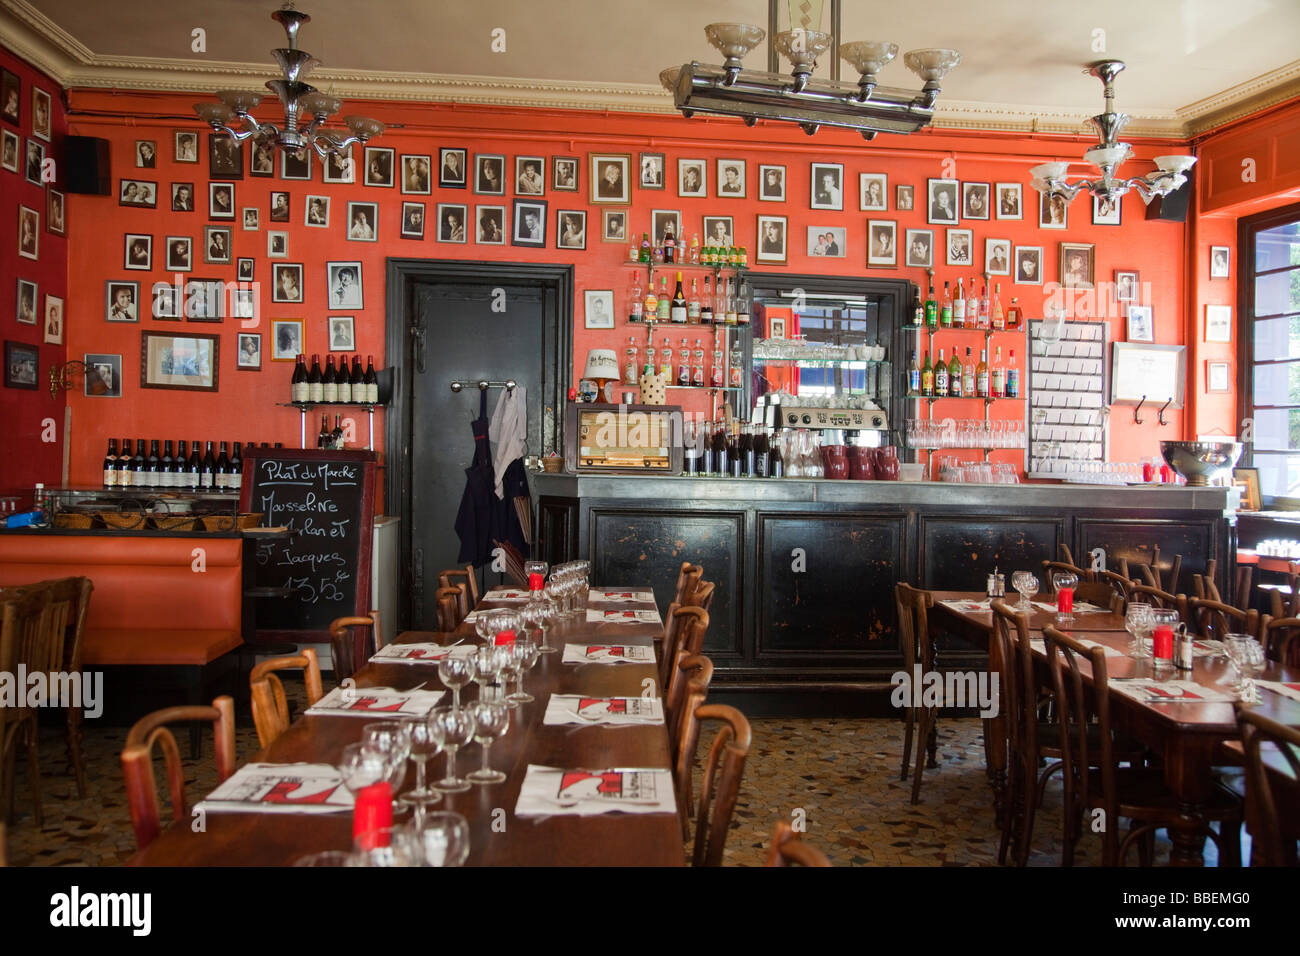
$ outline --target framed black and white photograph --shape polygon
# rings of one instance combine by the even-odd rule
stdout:
[[[516,156],[515,161],[515,191],[516,195],[535,196],[543,195],[545,191],[545,157],[531,156]]]
[[[431,175],[432,160],[431,155],[416,154],[411,156],[405,154],[400,157],[401,179],[401,193],[408,194],[429,195],[432,190],[432,180]],[[460,187],[464,186],[464,168],[462,155],[460,162]]]
[[[842,227],[816,225],[807,227],[807,252],[808,256],[825,257],[844,257],[846,253],[846,229]]]
[[[617,209],[602,210],[602,241],[611,242],[627,242],[626,221],[626,211]]]
[[[43,341],[46,344],[62,345],[64,340],[64,302],[62,298],[52,295],[47,292],[45,296],[44,310]]]
[[[108,280],[106,284],[105,301],[105,320],[111,322],[124,322],[133,323],[139,321],[139,282],[124,280]]]
[[[786,198],[786,181],[787,171],[785,165],[771,165],[763,164],[758,167],[759,177],[759,190],[757,198],[761,201],[776,202],[784,202]]]
[[[758,241],[755,260],[761,263],[775,263],[784,264],[787,258],[787,237],[788,229],[787,216],[761,215],[757,215],[757,227]]]
[[[209,218],[213,220],[226,220],[233,221],[235,217],[235,202],[234,185],[230,183],[209,183]]]
[[[181,314],[181,302],[177,287],[171,283],[163,282],[157,282],[153,284],[151,312],[153,318],[157,320],[180,320]]]
[[[141,387],[218,392],[219,368],[219,336],[214,334],[184,333],[180,334],[142,330]]]
[[[1092,225],[1121,226],[1121,197],[1114,197],[1104,198],[1094,195],[1092,199]]]
[[[241,212],[242,216],[242,227],[244,231],[258,231],[260,227],[260,210],[256,207],[244,207]]]
[[[273,286],[272,291],[272,301],[278,303],[301,303],[303,299],[303,268],[301,264],[284,263],[272,265]]]
[[[677,210],[653,210],[651,224],[651,239],[653,243],[661,244],[670,237],[674,242],[682,238],[681,213]]]
[[[362,265],[360,261],[327,262],[327,276],[328,308],[333,309],[364,309],[364,299]]]
[[[185,236],[166,236],[166,265],[167,271],[176,272],[187,272],[192,271],[193,260],[192,251],[192,238]]]
[[[241,257],[236,260],[237,268],[237,280],[241,282],[250,282],[254,281],[254,258],[250,257]]]
[[[18,219],[18,253],[21,257],[33,260],[39,260],[40,214],[37,210],[20,205]]]
[[[349,202],[347,218],[347,239],[353,241],[377,241],[377,224],[378,208],[377,203],[367,202]]]
[[[274,178],[276,171],[276,148],[271,142],[254,142],[251,146],[249,165],[249,174],[254,177],[265,178]]]
[[[305,225],[310,227],[327,228],[330,223],[330,197],[321,195],[307,195],[305,206]]]
[[[967,266],[972,264],[973,233],[971,229],[961,228],[950,228],[945,230],[946,256],[946,264],[950,266],[960,265]]]
[[[232,260],[232,230],[227,227],[217,227],[207,226],[204,231],[204,262],[211,264],[230,264]]]
[[[423,240],[425,232],[425,204],[416,202],[403,202],[400,234],[401,238]]]
[[[198,150],[198,133],[190,131],[184,131],[176,130],[174,134],[174,161],[180,163],[198,163],[199,159]]]
[[[239,288],[230,290],[231,302],[231,314],[233,318],[244,320],[255,319],[257,304],[256,300],[257,292],[254,288]],[[256,327],[256,322],[245,322],[244,327]]]
[[[2,131],[0,150],[0,169],[18,174],[20,166],[19,162],[20,142],[18,135],[6,129]]]
[[[786,321],[784,317],[769,316],[768,323],[767,338],[775,340],[784,340],[786,337]]]
[[[547,202],[540,200],[527,200],[515,199],[513,203],[513,214],[514,228],[512,238],[512,245],[544,248],[546,243],[546,220]]]
[[[888,179],[886,174],[880,173],[859,173],[860,211],[886,211],[888,207],[887,197]]]
[[[594,204],[630,204],[630,179],[629,172],[631,159],[630,154],[614,154],[590,153],[589,159],[590,202]]]
[[[38,284],[29,280],[18,279],[16,291],[16,321],[20,324],[37,325]]]
[[[1023,219],[1022,198],[1022,186],[1018,183],[995,183],[995,215],[998,220],[1019,220]]]
[[[248,333],[242,332],[237,334],[237,351],[236,368],[240,370],[260,370],[262,366],[262,337],[260,333]]]
[[[4,344],[4,386],[8,388],[16,388],[34,390],[38,390],[39,350],[37,346],[6,340]]]
[[[119,195],[119,205],[146,208],[156,208],[156,196],[157,184],[151,181],[131,180],[120,180]]]
[[[147,271],[152,268],[152,236],[144,234],[129,234],[124,235],[124,268],[132,270]]]
[[[910,185],[896,185],[896,209],[899,211],[911,211],[914,207],[914,186]]]
[[[50,94],[41,88],[33,86],[32,91],[33,106],[32,119],[32,134],[48,142],[51,138],[51,119],[52,115]]]
[[[290,222],[290,193],[286,191],[272,191],[270,194],[268,218],[270,222]]]
[[[1210,255],[1210,279],[1225,279],[1230,277],[1230,246],[1211,246]]]
[[[21,80],[19,76],[7,69],[2,69],[0,73],[0,118],[16,126],[21,125]]]
[[[552,189],[556,191],[578,192],[580,188],[579,182],[580,160],[575,157],[557,157],[552,157]]]
[[[678,195],[682,198],[707,198],[707,162],[702,159],[679,159],[677,163],[678,185]]]
[[[1225,305],[1205,305],[1205,320],[1204,343],[1230,343],[1232,339],[1232,307]]]
[[[195,208],[194,201],[194,184],[187,182],[172,182],[171,187],[171,208],[173,212],[193,212]]]
[[[83,396],[89,398],[120,398],[122,394],[121,384],[122,359],[120,354],[83,353],[85,372],[83,387]]]
[[[703,216],[703,227],[704,233],[703,244],[721,248],[727,248],[735,245],[734,223],[732,216]]]
[[[1114,286],[1115,298],[1117,302],[1135,302],[1139,300],[1140,276],[1139,271],[1123,271],[1115,270],[1114,275]]]
[[[934,225],[956,225],[959,221],[959,209],[958,204],[960,184],[956,179],[927,179],[927,223]]]
[[[1042,267],[1043,247],[1027,247],[1015,246],[1014,251],[1014,283],[1021,284],[1043,285]]]
[[[394,172],[395,152],[393,148],[367,146],[364,151],[365,168],[364,173],[364,185],[375,187],[386,187],[390,188],[394,186]]]
[[[506,207],[497,205],[478,205],[476,209],[476,240],[477,244],[504,245],[507,237],[506,218]]]
[[[614,325],[614,310],[613,305],[614,299],[612,290],[584,290],[584,327],[590,329],[612,329]]]
[[[1012,244],[1009,239],[995,238],[986,238],[984,253],[984,271],[990,275],[1010,276],[1011,272],[1011,260]]]
[[[29,138],[26,145],[25,164],[25,170],[24,175],[26,180],[34,185],[43,186],[43,167],[45,156],[45,146],[33,139]],[[133,201],[132,205],[145,205],[142,203]]]
[[[439,184],[441,188],[465,188],[467,177],[467,152],[465,148],[451,147],[442,147],[439,151],[439,163],[440,167]]]
[[[1126,339],[1130,342],[1136,342],[1153,343],[1153,307],[1148,305],[1130,304],[1127,309],[1126,330]]]
[[[233,140],[225,134],[208,133],[209,155],[209,174],[211,179],[244,179],[242,144]]]
[[[586,249],[587,243],[586,225],[587,221],[587,213],[582,210],[562,210],[557,210],[556,244],[557,248],[577,250]]]
[[[811,171],[810,209],[836,210],[843,210],[843,164],[833,164],[811,163]]]
[[[1091,244],[1062,242],[1059,244],[1060,266],[1060,285],[1066,289],[1093,289],[1095,280],[1094,267],[1095,246]]]
[[[906,256],[905,263],[907,267],[928,268],[933,268],[933,252],[934,234],[932,230],[914,229],[907,229],[906,234]]]
[[[437,208],[438,224],[438,242],[463,243],[467,242],[466,233],[467,206],[462,204],[438,204]]]
[[[868,220],[868,236],[867,265],[873,267],[882,267],[895,268],[898,264],[898,254],[896,240],[897,222],[890,220]]]
[[[505,157],[497,154],[476,154],[475,184],[474,192],[478,194],[491,195],[504,195],[505,191],[504,173],[505,163]]]
[[[52,188],[47,188],[46,230],[50,233],[61,236],[66,236],[65,198],[63,193]]]
[[[323,159],[323,182],[327,184],[350,184],[355,183],[355,163],[353,157],[353,145],[349,145],[345,150],[332,152]]]
[[[1206,373],[1207,391],[1214,393],[1225,393],[1229,391],[1229,372],[1230,366],[1228,362],[1206,362]]]
[[[288,233],[283,231],[267,231],[267,254],[268,258],[286,258],[288,254]]]
[[[338,351],[349,352],[355,351],[356,346],[353,316],[331,316],[327,319],[329,335],[329,351],[334,352]]]
[[[639,175],[638,184],[641,189],[665,190],[665,174],[666,162],[664,153],[640,153],[638,159]]]
[[[226,313],[225,284],[219,280],[207,278],[190,278],[185,283],[180,311],[188,322],[213,324],[222,323]]]
[[[281,150],[280,177],[285,180],[296,180],[309,181],[312,177],[312,151],[306,147],[296,150]]]
[[[990,183],[966,182],[962,184],[962,211],[961,215],[962,219],[985,220],[990,219]]]
[[[718,159],[716,163],[716,196],[720,198],[745,198],[747,194],[746,189],[746,161],[735,159]]]
[[[287,320],[272,320],[271,326],[272,344],[272,361],[295,362],[298,355],[304,353],[303,320]]]
[[[1068,204],[1064,197],[1056,195],[1039,194],[1039,227],[1046,229],[1066,229],[1068,224]]]
[[[155,140],[136,140],[134,154],[136,168],[155,169],[157,160],[157,145]]]

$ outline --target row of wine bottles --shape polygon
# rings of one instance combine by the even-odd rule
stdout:
[[[239,491],[242,483],[243,443],[233,442],[233,452],[229,451],[227,442],[220,442],[218,454],[214,454],[214,442],[206,441],[204,451],[200,452],[202,443],[196,439],[188,446],[185,440],[177,441],[175,449],[171,440],[160,441],[150,440],[147,453],[145,439],[136,439],[134,455],[131,450],[131,440],[123,438],[119,449],[117,440],[110,438],[103,468],[103,487],[108,488],[135,488],[148,490],[215,491]],[[252,448],[257,443],[249,442],[247,447]]]
[[[299,403],[378,404],[378,380],[372,356],[367,356],[367,366],[363,373],[359,355],[353,355],[350,370],[346,357],[342,357],[336,370],[332,355],[327,355],[326,367],[322,371],[318,354],[313,354],[310,371],[306,364],[306,356],[299,353],[291,380],[291,402]]]

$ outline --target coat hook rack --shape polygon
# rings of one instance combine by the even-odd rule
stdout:
[[[1143,424],[1143,419],[1139,418],[1139,413],[1142,406],[1146,399],[1144,394],[1134,410],[1134,423],[1138,425]]]
[[[1166,426],[1170,423],[1165,419],[1165,411],[1173,401],[1172,395],[1161,408],[1158,414],[1158,421],[1160,426]]]
[[[515,380],[498,381],[476,380],[478,381],[453,381],[450,383],[451,391],[459,393],[463,388],[472,387],[476,387],[481,391],[485,391],[489,388],[505,388],[509,390],[513,390],[517,384]]]

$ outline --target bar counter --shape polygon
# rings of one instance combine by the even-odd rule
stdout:
[[[716,666],[715,682],[748,692],[805,691],[838,683],[886,680],[903,663],[895,626],[894,583],[900,580],[929,589],[982,590],[995,566],[1010,579],[1013,570],[1041,570],[1041,561],[1058,558],[1058,544],[1066,543],[1079,563],[1101,547],[1110,566],[1123,558],[1148,564],[1157,545],[1162,569],[1182,554],[1184,590],[1213,557],[1223,587],[1236,549],[1235,520],[1225,488],[1095,486],[1068,484],[979,485],[924,482],[799,479],[744,479],[531,473],[541,556],[553,562],[579,557],[592,560],[595,581],[654,580],[661,612],[672,599],[671,588],[682,560],[703,564],[705,578],[718,583],[705,650]],[[971,653],[955,642],[944,654],[944,663],[956,666]]]

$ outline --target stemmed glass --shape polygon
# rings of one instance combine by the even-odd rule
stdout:
[[[1151,611],[1151,629],[1149,633],[1153,635],[1158,628],[1167,627],[1174,633],[1175,641],[1179,627],[1180,616],[1178,610],[1157,607],[1153,607]],[[1152,662],[1154,671],[1164,673],[1171,671],[1173,666],[1171,658],[1156,657],[1154,653],[1154,641],[1152,647]]]
[[[1224,642],[1225,652],[1237,675],[1234,688],[1239,691],[1243,688],[1244,679],[1253,677],[1262,671],[1265,661],[1263,646],[1250,634],[1229,633]]]
[[[403,720],[394,720],[366,724],[363,729],[362,743],[385,755],[389,763],[389,774],[387,775],[395,794],[403,783],[406,775],[406,761],[411,752],[411,721]]]
[[[423,815],[409,824],[409,829],[420,849],[423,865],[433,867],[459,867],[466,861],[470,847],[470,839],[468,823],[462,815],[453,812],[441,811]]]
[[[1059,596],[1061,591],[1068,589],[1073,591],[1078,583],[1078,576],[1071,572],[1059,571],[1052,574],[1052,580],[1055,592],[1058,597],[1058,612],[1056,616],[1057,623],[1063,625],[1073,623],[1074,617],[1073,612],[1063,612],[1059,610]]]
[[[1129,656],[1137,660],[1143,660],[1150,656],[1150,636],[1154,626],[1151,604],[1132,602],[1128,606],[1125,617],[1125,629],[1134,637],[1130,643]]]
[[[426,764],[429,759],[437,754],[441,748],[441,744],[427,717],[407,721],[410,758],[416,765],[416,787],[401,797],[399,803],[417,806],[417,811],[422,810],[425,804],[441,799],[441,794],[426,785]]]
[[[479,699],[484,701],[490,693],[489,688],[497,683],[504,660],[503,648],[496,645],[486,645],[478,648],[474,659],[475,667],[474,681],[480,686]]]
[[[480,640],[490,643],[499,629],[497,625],[499,610],[495,609],[477,611],[475,622],[475,631]]]
[[[344,747],[338,767],[344,784],[355,797],[362,789],[388,778],[390,770],[388,758],[382,751],[362,743],[353,743]]]
[[[504,734],[508,728],[510,719],[508,706],[504,702],[490,701],[480,701],[473,706],[475,719],[474,740],[482,746],[482,763],[481,768],[468,774],[468,779],[474,783],[481,784],[499,783],[505,780],[508,775],[490,767],[490,748],[493,742]]]
[[[532,560],[524,562],[524,570],[526,578],[530,580],[533,574],[540,574],[544,579],[550,568],[548,562],[539,560]]]
[[[459,749],[469,743],[473,737],[476,723],[474,707],[460,709],[449,707],[437,707],[429,714],[429,723],[443,750],[448,756],[445,778],[434,783],[434,788],[444,793],[461,793],[471,789],[471,783],[456,774],[456,756]]]
[[[421,848],[414,834],[405,826],[392,826],[359,833],[354,839],[353,850],[357,865],[368,867],[409,867],[418,865],[421,858]]]
[[[1028,613],[1032,611],[1031,596],[1037,593],[1039,585],[1037,577],[1030,571],[1015,571],[1012,576],[1012,586],[1020,595],[1020,600],[1017,606],[1017,610]]]
[[[556,653],[557,649],[548,644],[548,628],[556,616],[556,608],[553,590],[548,586],[542,593],[542,599],[538,604],[536,611],[537,626],[542,636],[537,650],[542,654]]]
[[[516,648],[521,642],[522,638],[517,638],[513,643],[502,645],[497,649],[500,653],[500,674],[503,685],[503,693],[508,691],[512,681],[517,683],[520,679],[522,660],[516,653]],[[519,707],[519,702],[513,694],[506,693],[505,696],[495,699],[504,701],[509,708]]]
[[[459,656],[448,653],[439,661],[438,672],[441,682],[453,691],[453,709],[460,709],[460,690],[474,678],[476,671],[476,658]]]
[[[506,699],[516,705],[533,701],[537,698],[523,690],[522,685],[524,674],[537,662],[539,650],[537,645],[529,640],[518,640],[509,648],[509,655],[512,664],[511,671],[515,678],[516,684],[516,689],[514,693],[508,695]]]

